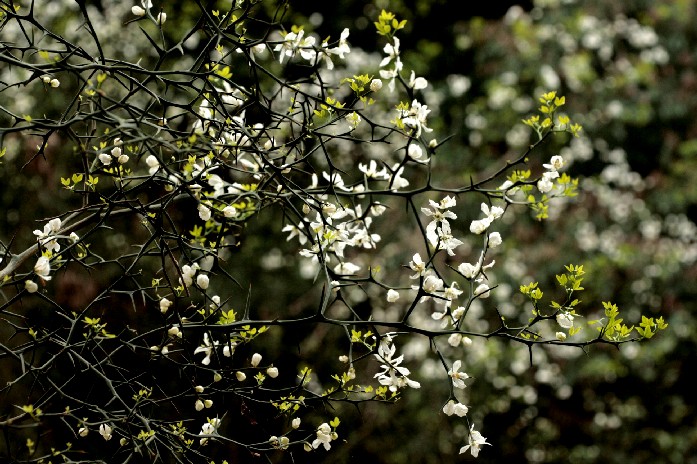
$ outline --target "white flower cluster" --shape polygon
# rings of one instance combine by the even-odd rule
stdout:
[[[543,174],[537,185],[538,190],[542,193],[550,192],[554,188],[553,179],[559,178],[559,170],[565,165],[562,156],[558,155],[554,155],[550,160],[549,164],[543,164],[543,167],[547,169]]]
[[[219,427],[220,427],[222,420],[216,417],[216,418],[209,419],[203,424],[200,433],[199,431],[200,441],[200,445],[202,446],[207,444],[210,438],[216,434]]]
[[[116,159],[119,164],[123,165],[129,161],[129,156],[123,153],[121,146],[122,142],[118,137],[114,141],[114,146],[109,153],[99,153],[98,158],[105,167],[111,165],[113,159]]]
[[[153,7],[152,0],[141,0],[141,5],[134,5],[131,9],[132,14],[138,17],[144,17],[149,11]],[[165,23],[167,16],[165,12],[159,12],[157,17],[153,18],[157,25],[161,25]]]
[[[378,349],[378,353],[374,355],[382,364],[381,367],[382,371],[377,373],[374,377],[377,378],[380,384],[388,387],[390,391],[395,392],[405,387],[409,387],[417,389],[420,388],[420,383],[416,381],[409,379],[411,373],[409,369],[400,365],[403,361],[404,355],[394,357],[396,350],[393,340],[397,335],[389,333],[381,338]]]
[[[366,212],[363,205],[357,203],[352,207],[337,204],[326,194],[307,196],[303,210],[306,214],[298,225],[288,224],[281,230],[288,233],[287,241],[297,236],[301,245],[305,245],[311,239],[312,245],[308,248],[302,248],[299,253],[302,257],[311,258],[314,263],[323,262],[328,263],[335,259],[340,262],[333,267],[334,272],[340,275],[353,275],[361,270],[361,266],[345,259],[345,248],[375,249],[381,239],[381,235],[370,232],[374,217],[380,216],[386,208],[378,203],[369,204]],[[322,177],[340,191],[351,192],[361,192],[365,189],[361,184],[348,188],[338,173],[331,174],[324,172]],[[307,191],[317,190],[319,181],[317,176],[313,175],[311,185],[306,188]]]
[[[290,59],[299,55],[303,59],[313,64],[319,59],[319,61],[324,61],[327,69],[331,70],[335,67],[331,56],[337,56],[342,59],[345,59],[345,55],[351,52],[347,41],[349,34],[349,29],[345,28],[341,33],[340,38],[336,47],[329,47],[328,40],[323,41],[318,49],[316,46],[317,39],[312,35],[305,36],[305,30],[300,29],[296,32],[287,32],[283,38],[283,41],[275,46],[273,50],[279,52],[278,57],[280,64],[287,58]]]
[[[60,218],[54,218],[44,225],[43,230],[34,230],[33,234],[37,236],[38,243],[45,251],[37,260],[33,269],[34,273],[39,276],[42,281],[49,281],[53,278],[50,276],[51,268],[51,259],[54,253],[60,252],[61,246],[58,240],[62,238],[59,234],[62,226],[62,222]],[[32,294],[38,290],[38,285],[34,282],[30,280],[25,280],[25,289]],[[67,238],[72,243],[79,241],[79,236],[73,232]]]

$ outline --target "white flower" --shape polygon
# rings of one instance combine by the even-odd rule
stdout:
[[[415,99],[414,99],[409,110],[399,110],[402,123],[407,127],[412,129],[415,131],[414,136],[419,137],[422,131],[431,132],[433,129],[426,127],[426,118],[431,111],[426,104],[425,106]]]
[[[368,165],[361,163],[358,164],[358,169],[363,172],[366,178],[372,178],[381,180],[385,180],[390,177],[385,167],[378,171],[378,166],[375,160],[371,160]]]
[[[501,217],[504,213],[504,209],[498,206],[492,206],[491,208],[485,203],[481,203],[480,208],[487,218],[488,218],[492,221]]]
[[[423,289],[428,293],[433,294],[443,289],[443,280],[433,275],[428,275],[424,280],[423,285]]]
[[[491,444],[486,442],[486,438],[482,436],[480,432],[474,430],[474,423],[471,427],[468,438],[469,444],[464,446],[460,449],[459,454],[464,454],[467,450],[471,448],[471,452],[472,456],[476,458],[478,455],[482,444],[483,445],[489,445]]]
[[[279,372],[278,368],[271,366],[273,367],[269,367],[266,372],[269,377],[274,378],[278,377],[279,373]]]
[[[197,284],[201,289],[205,290],[208,288],[209,284],[209,277],[205,274],[198,274],[196,281]]]
[[[30,280],[26,280],[25,283],[25,289],[30,293],[34,293],[38,290],[38,286],[35,282]]]
[[[400,45],[400,41],[397,37],[393,37],[393,44],[389,43],[388,42],[382,50],[388,55],[384,58],[383,58],[379,66],[383,67],[390,63],[394,59],[398,59]]]
[[[227,218],[231,218],[236,217],[238,213],[236,208],[230,205],[227,205],[222,211],[225,217]]]
[[[222,420],[218,418],[208,419],[208,422],[204,423],[201,430],[199,434],[203,436],[200,440],[200,445],[205,445],[208,441],[209,437],[215,434]]]
[[[112,428],[110,425],[106,424],[101,424],[99,428],[99,432],[102,437],[107,441],[111,439],[112,437]]]
[[[206,206],[202,204],[199,204],[197,210],[198,208],[199,217],[204,221],[208,221],[211,217],[211,209]]]
[[[322,423],[318,428],[316,434],[316,439],[312,443],[312,448],[317,449],[320,445],[324,446],[325,450],[329,450],[331,447],[330,443],[334,437],[335,433],[332,433],[331,427],[326,423]]]
[[[450,416],[454,414],[460,417],[464,417],[468,412],[468,407],[465,405],[460,403],[453,400],[449,400],[443,408],[443,412],[447,415]]]
[[[470,231],[475,234],[480,234],[487,230],[490,225],[492,221],[489,217],[479,220],[475,220],[471,222],[470,227]]]
[[[346,122],[348,125],[350,130],[352,130],[358,127],[358,126],[361,122],[363,120],[359,114],[354,111],[352,112],[346,116]]]
[[[86,427],[80,427],[78,431],[79,436],[81,437],[85,437],[88,435],[89,431],[90,430]]]
[[[155,173],[159,169],[160,165],[158,159],[153,155],[149,155],[146,159],[145,161],[149,168],[149,174],[151,175]]]
[[[258,353],[254,353],[251,359],[251,364],[253,367],[257,367],[261,361],[262,359],[262,355]]]
[[[202,411],[204,408],[204,404],[202,400],[198,399],[195,403],[195,410],[198,411]]]
[[[553,186],[553,185],[552,181],[548,178],[543,176],[538,182],[537,185],[538,190],[542,193],[546,193],[552,190]]]
[[[450,345],[454,347],[458,346],[461,343],[462,339],[462,335],[460,334],[454,333],[449,336],[448,341],[449,345]]]
[[[452,368],[448,371],[448,375],[452,378],[453,385],[457,388],[464,389],[466,386],[464,380],[468,379],[469,375],[464,372],[458,372],[462,364],[460,360],[456,360],[453,364]]]
[[[247,375],[240,371],[237,371],[235,374],[237,380],[241,382],[245,380]]]
[[[275,436],[271,436],[269,440],[269,442],[274,448],[281,449],[287,449],[289,445],[289,438],[286,436],[279,437]]]
[[[556,332],[556,337],[559,341],[563,342],[565,341],[567,337],[566,333],[562,332]]]
[[[59,80],[54,78],[55,79],[51,79],[49,83],[52,88],[56,88],[60,86],[60,82]]]
[[[412,71],[410,76],[410,80],[409,81],[408,86],[416,90],[418,90],[425,89],[428,85],[428,83],[426,79],[422,77],[415,77],[415,73],[416,72]]]
[[[161,24],[160,25],[164,24],[167,18],[167,17],[166,13],[162,12],[160,13],[159,13],[156,19],[157,24]]]
[[[463,263],[458,266],[457,270],[465,277],[469,279],[473,279],[479,272],[481,263],[478,263],[475,265],[468,263]]]
[[[459,320],[464,314],[465,312],[465,308],[461,306],[459,306],[453,310],[452,311],[451,316],[455,322],[456,321]],[[469,340],[468,336],[463,338]]]
[[[166,298],[162,298],[159,303],[160,311],[164,314],[165,314],[173,303],[173,302]]]
[[[297,417],[299,418],[294,418],[291,423],[291,427],[294,429],[298,429],[300,425],[301,421],[301,418]]]
[[[377,354],[373,355],[384,364],[381,366],[382,372],[379,372],[373,376],[378,379],[379,383],[388,387],[390,391],[395,392],[399,389],[407,386],[416,389],[420,388],[420,383],[408,378],[410,374],[410,369],[399,365],[403,362],[403,355],[393,358],[396,348],[392,342],[392,335],[388,334],[381,339]]]
[[[399,299],[400,295],[396,290],[392,289],[389,289],[387,293],[387,298],[386,296],[387,301],[391,303],[395,302]]]
[[[145,15],[146,14],[146,10],[141,7],[137,5],[136,5],[131,8],[131,11],[133,15],[141,17]]]
[[[100,153],[98,156],[99,160],[106,166],[110,165],[112,161],[112,158],[110,154],[104,153]]]
[[[209,399],[205,399],[203,403],[204,403],[204,407],[207,409],[211,408],[213,405],[213,401]]]
[[[301,30],[296,33],[294,32],[290,32],[285,35],[283,43],[276,45],[273,51],[280,51],[279,58],[279,62],[282,63],[285,57],[291,57],[295,56],[296,52],[299,52],[302,58],[310,61],[314,59],[316,55],[316,51],[312,48],[315,44],[315,37],[310,37],[304,38],[304,30]]]
[[[543,167],[551,171],[557,171],[563,167],[564,166],[564,162],[563,157],[559,155],[556,155],[551,157],[549,164],[543,164]]]
[[[370,84],[370,90],[374,92],[376,92],[380,90],[382,88],[383,84],[381,79],[379,79],[375,78],[377,79],[373,79]]]
[[[412,270],[416,272],[415,274],[410,276],[411,279],[416,279],[425,274],[426,270],[426,265],[421,258],[419,252],[413,255],[412,261],[410,261],[409,266]]]
[[[129,156],[125,154],[123,154],[119,156],[117,160],[119,164],[124,164],[129,161]]]
[[[361,268],[358,266],[350,262],[343,262],[338,264],[334,268],[334,272],[340,275],[353,275],[357,273]]]
[[[409,157],[415,160],[417,160],[421,159],[423,155],[423,151],[421,147],[417,144],[410,144],[407,150],[407,153]]]
[[[34,272],[44,280],[47,281],[51,280],[52,276],[49,276],[51,270],[49,258],[45,256],[41,256],[37,261],[34,267]]]
[[[482,283],[476,287],[475,292],[474,290],[474,295],[479,297],[480,298],[488,298],[490,295],[490,287],[486,284]]]
[[[574,316],[567,312],[559,312],[556,316],[556,320],[557,322],[562,328],[567,329],[573,327]]]
[[[208,333],[204,333],[203,344],[195,349],[194,354],[203,353],[206,355],[201,362],[204,365],[209,365],[211,360],[211,356],[213,352],[214,348],[218,343],[212,344],[211,345]]]
[[[168,329],[168,335],[173,338],[182,338],[183,335],[178,325],[175,325]]]
[[[502,241],[502,240],[501,236],[499,232],[493,232],[489,234],[489,239],[488,244],[490,248],[495,248],[500,245],[501,245]]]
[[[445,249],[450,256],[455,256],[453,249],[463,244],[463,242],[453,236],[451,230],[450,225],[448,221],[444,219],[441,222],[441,227],[437,228],[438,240],[438,249]]]
[[[223,355],[226,357],[231,357],[234,353],[235,349],[238,344],[237,342],[227,341],[223,348]]]

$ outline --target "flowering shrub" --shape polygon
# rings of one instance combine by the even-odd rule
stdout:
[[[546,297],[538,281],[519,283],[524,300],[513,317],[504,316],[489,299],[496,291],[507,238],[498,228],[518,210],[528,209],[536,220],[548,219],[550,204],[577,196],[578,180],[565,173],[566,159],[558,153],[538,164],[530,159],[547,140],[579,137],[582,127],[564,112],[566,98],[554,89],[540,93],[533,113],[520,122],[530,142],[515,156],[464,182],[440,177],[447,140],[433,130],[433,110],[422,97],[430,82],[404,65],[399,35],[407,23],[384,9],[374,21],[381,56],[353,48],[349,28],[323,40],[298,25],[288,26],[267,2],[236,2],[225,9],[196,9],[182,19],[146,0],[133,5],[118,2],[103,10],[66,3],[68,11],[3,2],[0,29],[10,39],[3,54],[3,95],[14,102],[3,107],[2,152],[6,163],[48,166],[56,172],[46,213],[38,229],[3,242],[3,373],[5,456],[19,462],[61,460],[192,462],[267,456],[269,460],[302,459],[330,451],[352,435],[340,422],[353,404],[395,402],[422,388],[407,347],[426,346],[449,393],[442,398],[442,413],[465,425],[467,436],[458,451],[476,457],[500,438],[483,436],[466,393],[473,380],[463,359],[470,346],[488,339],[502,339],[532,349],[541,346],[584,348],[594,345],[617,345],[647,339],[668,326],[662,318],[642,316],[628,325],[616,304],[604,300],[599,318],[581,323],[582,318],[595,314],[578,298],[586,272],[583,265],[569,264],[556,276],[559,297]],[[68,291],[71,278],[79,290]]]

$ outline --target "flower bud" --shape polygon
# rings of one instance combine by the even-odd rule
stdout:
[[[376,92],[380,90],[382,88],[383,84],[381,79],[373,79],[370,84],[370,90],[374,92]]]

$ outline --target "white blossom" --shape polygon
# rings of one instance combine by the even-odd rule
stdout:
[[[326,423],[322,423],[318,428],[316,434],[316,439],[312,443],[312,448],[317,449],[321,444],[328,451],[331,447],[330,443],[335,437],[336,433],[332,431],[330,426]]]
[[[489,234],[488,246],[491,248],[495,248],[502,244],[502,240],[501,236],[499,232],[493,232]]]
[[[564,165],[564,161],[562,156],[558,155],[556,155],[551,157],[549,164],[543,164],[543,167],[551,171],[557,171],[561,169]]]
[[[471,449],[471,455],[476,458],[478,456],[480,449],[482,445],[489,445],[491,444],[486,442],[486,438],[482,436],[480,432],[474,430],[474,424],[472,424],[470,430],[468,439],[469,443],[460,449],[459,454],[463,454],[469,449]]]
[[[424,89],[428,86],[428,82],[425,78],[421,77],[415,77],[415,72],[413,71],[412,70],[408,84],[408,86],[416,90],[419,90]]]
[[[30,293],[35,293],[37,290],[38,292],[38,286],[34,281],[30,280],[26,280],[25,283],[25,289]]]
[[[45,281],[49,281],[52,277],[49,275],[51,270],[49,258],[45,256],[41,256],[37,261],[34,267],[34,272]]]
[[[170,307],[170,306],[174,303],[165,297],[164,297],[159,301],[159,306],[160,310],[163,314],[167,312]]]
[[[475,292],[474,290],[474,295],[479,297],[480,298],[488,298],[490,295],[490,288],[487,284],[483,283],[476,287]]]
[[[375,78],[377,79],[373,79],[370,84],[370,90],[374,92],[376,92],[380,90],[382,88],[383,84],[381,79],[379,79]]]
[[[197,277],[196,282],[199,287],[204,290],[208,289],[209,283],[209,277],[205,274],[198,274]]]
[[[103,440],[109,441],[112,437],[112,428],[110,425],[106,424],[101,424],[99,428],[99,432],[102,437],[105,439]]]
[[[451,377],[452,381],[454,387],[462,389],[466,387],[464,380],[468,379],[469,375],[464,372],[460,372],[459,370],[462,364],[460,360],[456,360],[453,364],[451,369],[448,371],[448,375]]]
[[[211,217],[211,209],[206,206],[202,204],[199,204],[197,209],[199,214],[200,219],[204,221],[208,221]]]
[[[464,417],[468,412],[468,407],[465,405],[460,403],[453,400],[449,400],[443,408],[444,413],[449,416],[455,415],[459,417]]]
[[[470,231],[475,234],[480,234],[487,230],[487,229],[492,222],[490,218],[484,218],[484,219],[472,221],[470,225]]]
[[[567,329],[573,327],[574,316],[567,312],[559,312],[556,316],[556,320],[557,322],[562,328]]]

